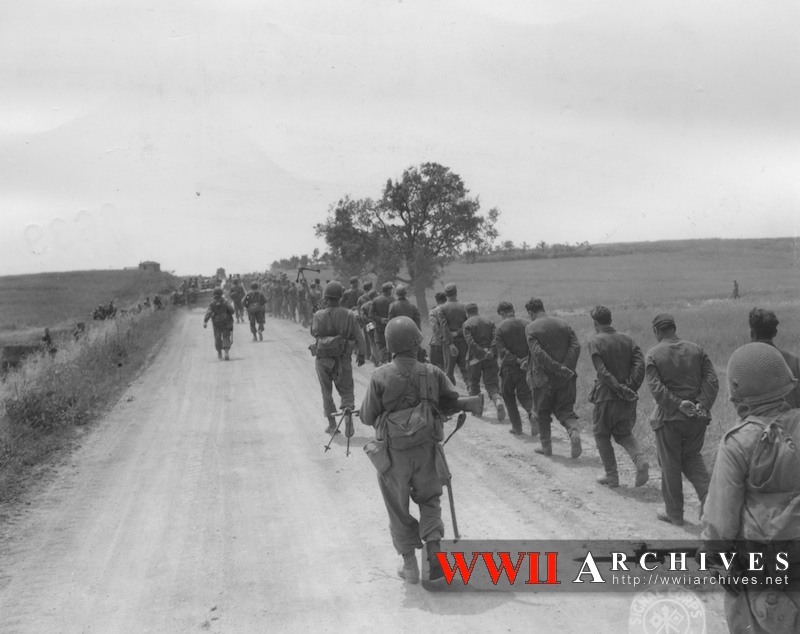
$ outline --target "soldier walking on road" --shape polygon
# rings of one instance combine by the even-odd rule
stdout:
[[[446,370],[445,359],[443,351],[443,330],[446,326],[443,323],[443,318],[440,308],[446,301],[446,296],[444,292],[440,291],[435,293],[435,300],[437,305],[430,309],[428,318],[431,331],[429,346],[429,362],[443,370]]]
[[[218,358],[222,359],[224,350],[224,359],[229,361],[229,350],[232,344],[232,334],[234,323],[234,308],[223,298],[223,290],[220,288],[215,288],[213,292],[213,299],[208,308],[204,317],[203,327],[207,328],[207,322],[211,319],[214,333],[215,347],[218,354]]]
[[[446,284],[445,293],[447,300],[440,308],[444,326],[442,330],[443,350],[447,366],[446,373],[451,382],[455,385],[455,367],[458,366],[462,375],[465,385],[469,385],[469,372],[467,366],[467,354],[468,350],[463,331],[463,325],[467,318],[465,307],[457,298],[457,287],[454,283]]]
[[[482,379],[485,388],[496,408],[498,421],[502,422],[505,418],[505,410],[500,391],[497,358],[497,351],[495,345],[495,324],[487,318],[479,315],[477,303],[468,303],[465,307],[467,318],[463,326],[464,338],[468,347],[469,385],[469,395],[474,396],[480,395],[480,384]]]
[[[495,336],[495,345],[500,366],[500,376],[501,392],[511,423],[510,434],[522,435],[522,423],[517,405],[517,399],[523,407],[530,422],[533,403],[531,391],[526,379],[529,351],[525,331],[528,320],[516,317],[513,304],[503,301],[498,306],[497,311],[502,320],[496,327]],[[536,436],[539,432],[538,426],[532,425],[532,435]]]
[[[682,473],[692,483],[700,500],[701,514],[709,486],[709,475],[701,453],[712,407],[719,389],[718,379],[712,364],[702,347],[677,337],[674,316],[662,312],[653,319],[653,331],[658,343],[647,352],[645,360],[647,385],[657,403],[649,421],[655,433],[659,462],[662,472],[662,493],[666,507],[657,511],[657,518],[679,526],[683,524],[684,502],[682,484]]]
[[[333,281],[326,285],[323,296],[324,308],[315,312],[310,333],[317,339],[314,348],[316,370],[322,393],[324,414],[328,422],[327,433],[335,434],[336,428],[334,414],[337,410],[333,397],[332,391],[334,384],[341,398],[341,410],[355,410],[352,364],[352,354],[354,347],[358,350],[357,361],[358,366],[362,366],[365,361],[366,347],[360,327],[354,314],[339,304],[344,290],[339,282]]]
[[[375,325],[375,339],[378,355],[377,354],[380,364],[389,362],[389,354],[386,348],[385,337],[384,332],[389,320],[389,309],[393,301],[392,292],[394,288],[392,282],[387,282],[382,285],[381,290],[382,293],[373,299],[369,315],[371,320]]]
[[[775,347],[784,359],[795,378],[800,378],[800,357],[790,352],[776,347],[772,339],[777,335],[778,319],[773,311],[759,308],[753,308],[749,315],[749,321],[751,341],[764,343]],[[793,408],[800,407],[800,383],[796,383],[794,388],[785,397],[787,403]]]
[[[800,509],[798,487],[800,480],[800,455],[795,448],[800,446],[800,412],[789,407],[784,398],[796,388],[797,379],[793,376],[778,350],[768,344],[756,342],[739,347],[728,361],[727,374],[730,394],[740,420],[721,439],[702,517],[703,529],[701,535],[706,553],[719,560],[718,552],[736,552],[739,562],[759,562],[746,573],[733,573],[747,575],[738,586],[726,586],[725,611],[730,632],[737,634],[795,633],[800,631]],[[782,553],[787,569],[778,573],[776,553]]]
[[[246,294],[246,292],[239,278],[234,278],[231,289],[229,294],[234,306],[236,323],[244,323],[244,311],[243,300]]]
[[[350,288],[344,291],[344,294],[342,300],[341,305],[349,310],[355,308],[361,295],[361,291],[359,289],[359,278],[355,276],[350,278]]]
[[[390,305],[388,315],[389,320],[399,316],[405,316],[413,320],[415,324],[421,331],[421,317],[419,309],[406,298],[407,290],[404,284],[398,284],[395,291],[397,299]],[[418,346],[419,361],[425,362],[425,352],[422,346]]]
[[[263,334],[267,301],[266,296],[259,290],[259,286],[257,282],[251,282],[251,290],[246,295],[243,301],[243,305],[247,309],[250,325],[250,330],[253,336],[253,341],[263,340]]]
[[[612,318],[610,309],[598,305],[590,312],[596,335],[589,340],[587,345],[597,376],[588,400],[594,404],[593,419],[593,431],[597,448],[606,473],[597,478],[597,483],[611,487],[619,487],[619,479],[615,454],[611,438],[626,450],[636,467],[635,487],[643,486],[649,480],[649,464],[637,440],[632,433],[636,422],[637,393],[644,379],[645,369],[643,355],[638,345],[628,336],[611,327]]]
[[[420,574],[415,551],[425,544],[430,565],[430,577],[422,583],[428,589],[435,589],[444,582],[444,574],[436,554],[444,535],[440,501],[444,481],[449,481],[449,473],[440,442],[444,439],[441,413],[446,415],[465,407],[458,404],[459,394],[441,369],[417,361],[418,347],[424,338],[412,320],[406,317],[396,317],[386,327],[386,343],[394,360],[373,372],[360,411],[361,423],[375,427],[377,443],[371,442],[367,452],[377,469],[379,485],[389,517],[391,537],[396,551],[404,558],[397,574],[408,583],[418,583]],[[408,512],[410,499],[419,506],[419,521]],[[414,416],[425,404],[430,406],[423,414]]]
[[[531,321],[526,327],[526,334],[529,350],[528,381],[531,388],[534,406],[534,414],[531,420],[532,428],[539,427],[541,446],[533,450],[548,457],[552,455],[551,432],[552,415],[556,417],[568,433],[571,445],[571,458],[578,458],[582,452],[580,433],[577,415],[574,410],[577,391],[575,370],[580,352],[580,344],[572,328],[565,321],[546,315],[541,298],[532,298],[525,304]]]

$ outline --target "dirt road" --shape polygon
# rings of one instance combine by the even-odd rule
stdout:
[[[210,330],[204,331],[197,311],[178,324],[156,360],[128,390],[114,410],[85,436],[80,447],[8,517],[0,532],[0,632],[368,632],[382,631],[627,632],[632,595],[500,593],[432,594],[399,580],[386,517],[373,468],[360,449],[371,435],[364,425],[357,429],[352,456],[345,457],[343,439],[336,438],[332,452],[322,451],[327,437],[307,334],[296,324],[268,319],[263,343],[252,343],[245,327],[237,327],[231,362],[217,361]],[[600,465],[589,433],[584,433],[585,456],[570,461],[563,429],[554,429],[554,458],[535,456],[531,437],[513,438],[488,409],[485,419],[471,418],[448,446],[462,537],[480,539],[590,538],[687,539],[698,527],[675,528],[653,519],[659,499],[657,478],[642,489],[605,490],[593,483]],[[726,632],[719,594],[704,599],[709,632]],[[356,402],[364,394],[371,365],[356,370]],[[444,519],[450,533],[449,512],[443,497]]]

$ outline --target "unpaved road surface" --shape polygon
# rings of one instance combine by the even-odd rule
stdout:
[[[231,362],[217,361],[210,330],[203,330],[200,312],[193,312],[178,325],[155,360],[109,413],[26,499],[4,512],[0,546],[0,632],[15,632],[433,632],[627,632],[632,594],[465,593],[433,594],[399,580],[385,512],[373,468],[361,450],[372,430],[358,424],[351,457],[345,457],[344,439],[335,438],[332,451],[323,452],[325,423],[306,333],[297,324],[268,319],[264,343],[252,343],[246,328],[237,326]],[[554,429],[554,458],[535,456],[531,437],[513,438],[489,406],[484,419],[471,418],[447,446],[463,539],[607,538],[686,539],[699,532],[696,524],[677,529],[653,518],[659,499],[657,471],[647,487],[607,490],[593,483],[601,467],[589,433],[584,433],[584,454],[577,462],[567,458],[569,446],[561,428]],[[704,597],[709,632],[726,632],[719,594]],[[356,369],[356,402],[364,393],[372,366]],[[449,509],[443,495],[444,519],[450,535]]]

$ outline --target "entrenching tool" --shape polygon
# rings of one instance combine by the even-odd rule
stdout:
[[[353,411],[346,407],[341,413],[336,412],[332,415],[339,416],[339,421],[333,434],[327,445],[325,445],[325,449],[326,453],[331,447],[330,447],[335,436],[340,433],[339,429],[343,421],[345,421],[345,436],[347,439],[346,456],[350,456],[350,439],[354,434],[354,430],[352,417],[359,415],[358,411]]]

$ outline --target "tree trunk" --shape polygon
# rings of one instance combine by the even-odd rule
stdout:
[[[421,315],[421,319],[424,324],[427,319],[428,313],[428,308],[425,290],[424,288],[420,288],[419,285],[415,285],[415,295],[417,308],[419,309]]]

